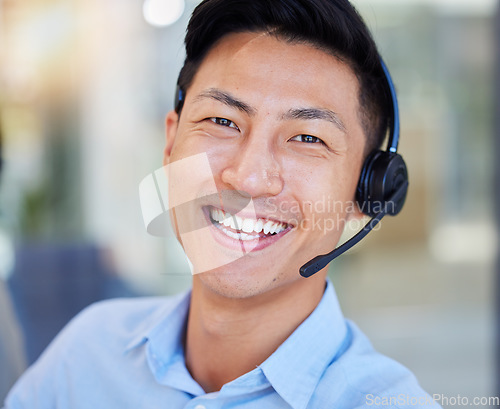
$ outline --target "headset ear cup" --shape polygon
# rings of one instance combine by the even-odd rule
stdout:
[[[370,211],[370,199],[369,186],[371,178],[370,176],[372,173],[373,164],[377,159],[383,152],[380,150],[376,150],[369,154],[365,160],[362,168],[356,192],[356,200],[358,204],[359,209],[366,215],[371,215]]]
[[[358,205],[361,211],[368,216],[373,217],[384,208],[388,199],[404,182],[408,180],[408,174],[406,165],[401,155],[395,153],[377,150],[370,154],[365,161],[361,174],[357,190],[357,199]],[[404,204],[406,196],[406,191],[404,195],[398,202],[388,204],[387,214],[393,216],[399,213]]]

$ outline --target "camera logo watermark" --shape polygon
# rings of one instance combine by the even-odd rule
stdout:
[[[227,203],[231,204],[235,218],[241,212],[255,218],[255,210],[251,197],[236,191],[218,191],[206,153],[201,153],[171,163],[160,168],[143,179],[139,186],[139,191],[141,207],[144,223],[149,234],[162,237],[168,231],[170,223],[186,254],[192,274],[206,272],[236,261],[252,251],[256,244],[242,241],[239,249],[221,254],[215,247],[214,241],[209,230],[211,223],[209,218],[202,211],[203,207],[214,206],[223,208]]]

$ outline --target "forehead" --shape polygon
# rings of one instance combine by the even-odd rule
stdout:
[[[261,101],[265,101],[266,96],[279,95],[283,98],[310,100],[323,105],[338,104],[341,100],[344,105],[356,108],[358,104],[359,84],[356,76],[351,67],[331,54],[305,42],[290,42],[268,33],[238,33],[225,36],[210,49],[200,66],[190,87],[196,92],[204,88],[221,87],[247,93],[250,98],[252,94]]]

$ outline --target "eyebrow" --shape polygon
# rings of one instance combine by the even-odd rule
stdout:
[[[235,97],[229,93],[215,88],[211,88],[200,93],[195,99],[196,100],[207,98],[216,100],[230,107],[235,108],[251,116],[256,115],[256,109],[243,102]]]
[[[345,133],[347,132],[346,128],[343,122],[337,113],[328,109],[322,108],[297,108],[295,109],[291,109],[282,115],[282,119],[285,120],[293,119],[306,120],[324,120],[332,123],[340,130]]]
[[[293,108],[284,113],[281,117],[281,120],[288,120],[292,119],[303,120],[324,120],[332,123],[340,130],[344,133],[347,133],[345,125],[337,113],[325,108]],[[211,88],[201,92],[200,94],[196,96],[195,101],[206,98],[218,101],[230,107],[235,108],[251,116],[256,115],[257,110],[229,93],[216,88]]]

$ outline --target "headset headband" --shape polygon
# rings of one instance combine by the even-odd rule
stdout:
[[[390,91],[392,108],[392,121],[390,125],[390,130],[387,151],[391,152],[396,153],[398,147],[400,131],[399,108],[395,87],[392,78],[388,69],[385,63],[381,57],[380,62],[383,69],[388,87]]]

